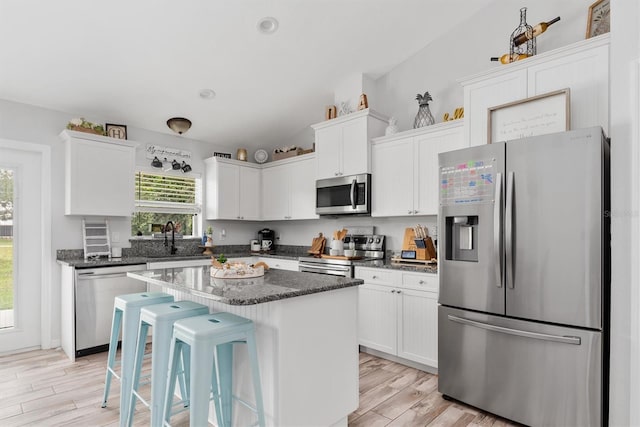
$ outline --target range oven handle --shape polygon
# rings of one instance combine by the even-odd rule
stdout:
[[[351,205],[353,209],[356,209],[356,191],[357,179],[354,178],[352,181],[351,186],[350,193]]]
[[[348,266],[339,266],[335,265],[329,266],[313,265],[303,264],[299,264],[299,271],[304,271],[301,269],[317,270],[336,271],[340,271],[349,272],[352,268]]]
[[[573,336],[563,336],[555,335],[533,332],[510,328],[495,325],[463,318],[456,316],[448,315],[448,320],[462,324],[472,326],[491,331],[501,333],[528,338],[543,340],[575,345],[581,345],[581,338]]]

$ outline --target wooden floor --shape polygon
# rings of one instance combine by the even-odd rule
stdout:
[[[73,364],[60,350],[40,350],[0,357],[0,427],[29,425],[36,426],[117,426],[119,414],[119,382],[114,379],[107,409],[101,407],[107,353],[103,353],[80,358]],[[369,355],[360,353],[360,408],[349,416],[349,426],[357,427],[398,426],[506,426],[513,425],[503,420],[457,403],[445,401],[437,391],[437,376]],[[137,409],[134,425],[149,425],[149,413],[145,408]],[[172,417],[172,426],[188,426],[188,412]],[[140,391],[148,396],[148,386]]]

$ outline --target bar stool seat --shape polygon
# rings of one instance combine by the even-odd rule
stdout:
[[[232,399],[235,399],[257,413],[257,425],[265,426],[264,412],[255,336],[255,325],[251,320],[229,313],[222,312],[177,320],[174,324],[172,341],[169,359],[169,378],[165,396],[164,419],[166,424],[170,423],[171,409],[180,356],[186,357],[185,349],[190,351],[190,369],[198,375],[191,375],[191,380],[189,396],[190,426],[201,426],[207,424],[209,404],[212,393],[218,426],[230,427],[232,423]],[[246,342],[253,383],[255,402],[254,406],[232,395],[233,344]]]
[[[207,306],[190,301],[178,301],[146,306],[141,309],[132,379],[132,388],[127,425],[132,426],[136,403],[138,399],[151,410],[151,426],[162,426],[164,397],[167,381],[167,372],[174,322],[179,319],[208,314],[210,310]],[[140,383],[143,359],[149,327],[152,327],[151,380],[151,398],[149,404],[138,392]],[[181,395],[188,405],[188,389],[189,379],[180,376]],[[188,371],[188,359],[187,359],[183,368],[185,375]]]
[[[175,299],[172,295],[161,292],[144,292],[120,295],[115,297],[112,321],[111,335],[110,339],[102,407],[106,407],[110,389],[111,381],[113,376],[120,380],[120,424],[124,426],[130,400],[131,378],[133,370],[137,330],[140,318],[140,312],[143,307],[156,304],[171,302]],[[121,369],[119,377],[115,370],[118,338],[122,331],[121,357],[120,362]]]

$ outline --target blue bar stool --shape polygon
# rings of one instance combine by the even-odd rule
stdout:
[[[191,380],[189,396],[190,426],[207,426],[209,403],[212,391],[218,427],[230,427],[232,423],[232,399],[236,399],[257,414],[258,425],[264,427],[265,421],[255,336],[255,325],[251,320],[229,313],[223,312],[177,320],[174,324],[172,341],[169,359],[169,379],[165,396],[164,416],[165,424],[169,424],[176,380],[179,370],[180,356],[186,357],[185,349],[190,353],[190,369],[198,375],[191,375]],[[255,407],[232,395],[233,343],[246,343],[251,367],[255,401]]]
[[[190,301],[177,301],[143,307],[141,310],[132,380],[132,388],[127,425],[132,426],[137,398],[151,410],[151,426],[162,426],[164,397],[167,381],[167,372],[174,322],[179,319],[208,314],[209,307]],[[140,381],[148,328],[152,327],[151,385],[151,396],[150,403],[140,396],[138,392]],[[186,387],[184,376],[180,375],[181,397],[188,402],[188,378]],[[188,368],[184,368],[184,372],[188,372]]]
[[[109,394],[112,376],[120,380],[120,426],[125,424],[130,400],[131,380],[133,369],[138,325],[140,318],[140,311],[142,307],[154,304],[172,302],[175,298],[167,293],[157,292],[145,292],[139,293],[120,295],[115,298],[106,374],[104,394],[102,408],[106,407]],[[114,370],[118,339],[122,330],[121,358],[120,363],[121,367],[120,376]]]

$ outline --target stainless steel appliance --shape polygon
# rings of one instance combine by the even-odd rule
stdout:
[[[328,258],[318,257],[300,257],[298,260],[298,271],[349,277],[354,277],[354,260],[349,258],[356,258],[359,260],[366,260],[383,259],[385,256],[385,236],[372,234],[362,235],[347,235],[344,240],[344,247],[347,248],[353,247],[355,251],[354,257],[332,257]]]
[[[371,174],[361,174],[359,175],[343,176],[319,180],[316,181],[316,213],[319,215],[370,215],[371,211]]]
[[[117,295],[132,293],[143,292],[147,290],[146,283],[127,277],[125,272],[146,270],[146,264],[135,265],[84,269],[76,269],[75,292],[75,353],[77,357],[108,350],[111,328],[114,299]]]
[[[609,257],[609,145],[600,128],[590,128],[471,148],[440,154],[440,199],[439,222],[440,241],[439,274],[440,282],[438,328],[439,391],[445,395],[526,425],[606,425],[608,401],[608,305],[610,289]]]

